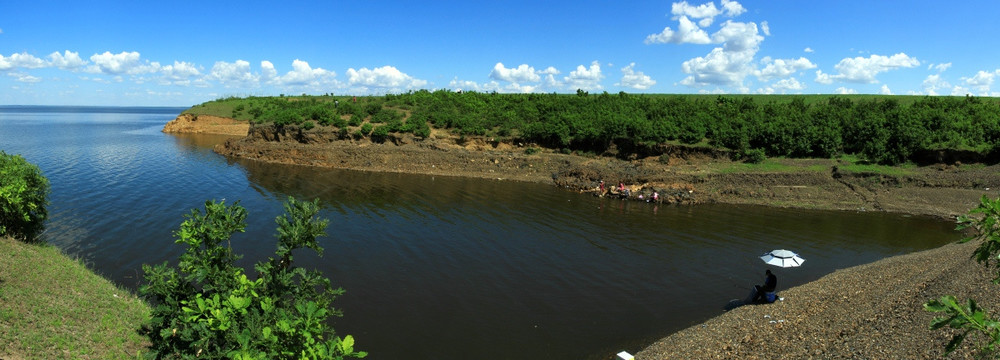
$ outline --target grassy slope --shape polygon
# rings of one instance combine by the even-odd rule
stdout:
[[[53,246],[27,244],[7,238],[0,238],[0,358],[7,359],[29,358],[61,358],[90,359],[135,358],[148,342],[136,331],[150,313],[149,306],[127,290],[122,289],[94,273],[79,261],[70,259]]]

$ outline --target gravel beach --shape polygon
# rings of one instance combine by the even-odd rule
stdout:
[[[954,295],[962,302],[971,297],[993,314],[1000,312],[1000,285],[992,284],[993,272],[969,258],[979,242],[975,241],[963,244],[949,244],[940,248],[888,258],[873,263],[840,270],[807,284],[788,289],[778,289],[778,295],[785,299],[772,304],[743,306],[662,339],[636,354],[636,359],[884,359],[900,359],[975,358],[982,337],[970,335],[959,349],[945,357],[944,348],[954,333],[951,329],[930,331],[929,323],[937,314],[924,311],[922,303],[949,294]]]

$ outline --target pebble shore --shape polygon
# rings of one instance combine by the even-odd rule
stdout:
[[[969,258],[978,244],[978,240],[963,244],[949,244],[940,248],[887,258],[873,263],[836,271],[813,282],[789,289],[778,289],[778,294],[785,299],[771,304],[742,306],[702,323],[663,338],[635,355],[637,359],[903,359],[976,358],[978,346],[985,338],[970,335],[959,349],[945,357],[944,348],[955,332],[950,329],[929,330],[929,323],[937,314],[927,312],[922,308],[925,302],[948,294],[955,295],[961,303],[970,297],[993,315],[1000,314],[1000,286],[992,283],[995,272]]]

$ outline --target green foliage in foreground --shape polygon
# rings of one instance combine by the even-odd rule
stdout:
[[[175,234],[177,243],[188,246],[176,269],[167,265],[143,266],[147,284],[141,287],[140,294],[156,303],[151,320],[143,329],[152,343],[150,356],[158,358],[199,358],[276,359],[336,359],[365,357],[367,353],[354,350],[354,339],[350,335],[340,338],[326,320],[331,316],[341,316],[340,312],[332,307],[332,301],[344,291],[332,288],[329,280],[319,273],[292,266],[292,250],[309,248],[323,254],[316,238],[324,235],[328,220],[316,218],[319,209],[317,201],[303,203],[290,198],[284,205],[285,214],[276,218],[278,242],[275,257],[256,264],[257,280],[252,280],[234,262],[240,257],[233,253],[229,245],[231,234],[245,230],[246,210],[237,204],[228,207],[224,202],[206,202],[204,213],[193,209]]]
[[[950,294],[935,300],[931,300],[924,304],[925,311],[945,313],[943,317],[937,317],[930,324],[931,329],[939,329],[946,326],[951,328],[960,330],[946,346],[946,354],[954,351],[970,333],[977,332],[987,338],[986,342],[980,346],[985,353],[994,353],[1000,344],[1000,321],[992,316],[984,309],[979,307],[973,299],[969,299],[963,304]],[[981,245],[973,252],[973,258],[979,263],[994,267],[998,271],[997,276],[993,281],[994,284],[1000,283],[1000,251],[1000,198],[993,200],[983,195],[980,205],[959,218],[959,230],[970,228],[976,230],[976,235],[962,239],[962,243],[975,239],[981,240]]]
[[[21,155],[10,155],[0,150],[0,236],[8,236],[30,242],[36,240],[38,235],[44,230],[44,222],[48,216],[46,208],[49,189],[49,184],[48,180],[37,166],[28,162]]]
[[[765,157],[829,158],[844,154],[856,155],[868,162],[891,165],[907,162],[924,153],[936,150],[968,151],[994,155],[1000,148],[1000,102],[992,98],[960,97],[866,96],[729,96],[617,94],[508,94],[420,90],[377,97],[339,97],[335,96],[223,99],[193,107],[190,111],[219,112],[233,111],[240,117],[257,122],[271,122],[277,125],[300,124],[307,120],[321,126],[352,127],[343,133],[356,133],[363,124],[386,124],[375,136],[382,137],[384,133],[409,133],[427,138],[430,126],[466,136],[486,136],[537,144],[553,149],[601,153],[611,148],[633,151],[669,142],[688,144],[707,143],[713,147],[732,150],[753,162]],[[371,132],[362,130],[364,137]]]

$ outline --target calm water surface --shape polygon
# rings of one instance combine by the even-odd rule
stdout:
[[[235,235],[233,243],[247,267],[273,253],[275,220],[286,197],[321,198],[324,217],[331,219],[323,258],[301,253],[298,265],[319,268],[348,292],[334,303],[346,313],[334,323],[339,334],[352,334],[373,359],[559,359],[606,358],[621,350],[634,351],[656,338],[716,316],[730,299],[744,297],[752,284],[761,282],[765,266],[756,256],[775,248],[794,249],[808,260],[802,268],[776,269],[780,289],[814,280],[837,269],[867,263],[884,257],[936,247],[956,239],[952,224],[927,218],[869,213],[808,211],[736,206],[660,206],[596,198],[545,185],[500,181],[346,171],[268,164],[221,157],[210,150],[225,137],[162,134],[160,128],[184,109],[158,108],[96,108],[0,107],[0,150],[20,154],[40,166],[52,185],[45,241],[83,259],[103,275],[134,290],[141,279],[141,265],[174,260],[183,250],[171,237],[185,213],[211,199],[238,201],[249,210],[247,233]]]

